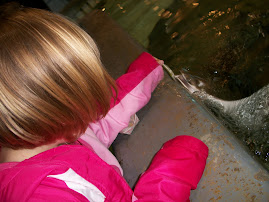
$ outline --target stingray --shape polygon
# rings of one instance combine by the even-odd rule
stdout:
[[[178,75],[174,75],[172,71],[165,65],[163,65],[173,79],[179,81],[187,90],[190,94],[202,101],[207,108],[233,133],[240,139],[244,141],[253,153],[255,153],[263,162],[269,170],[269,84],[265,86],[259,90],[248,97],[242,99],[231,101],[223,100],[209,94],[202,89],[206,84],[202,82],[199,78],[192,76],[182,72]]]

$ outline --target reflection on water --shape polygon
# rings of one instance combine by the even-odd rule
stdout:
[[[269,0],[228,0],[224,1],[208,0],[110,0],[104,2],[101,8],[113,18],[139,42],[147,48],[154,56],[164,60],[173,70],[177,75],[182,72],[203,83],[203,89],[209,94],[198,95],[233,132],[243,139],[252,151],[269,167],[269,139],[268,130],[269,124],[268,113],[269,63]],[[236,103],[236,107],[232,107],[227,111],[210,95],[227,100],[237,100],[250,96],[252,99],[245,99],[245,102],[237,101],[228,106],[232,106]],[[250,116],[247,123],[243,122],[246,115]],[[255,120],[262,119],[260,123],[255,125]],[[263,107],[259,109],[258,103],[263,103]],[[260,118],[258,112],[267,112],[262,115]],[[242,128],[239,123],[237,119],[243,124]],[[257,90],[257,93],[251,96]]]
[[[114,0],[107,0],[102,10],[109,14],[116,21],[126,30],[141,44],[146,47],[148,46],[149,40],[148,36],[150,35],[156,24],[160,19],[162,14],[168,6],[172,4],[174,0]]]
[[[260,0],[227,0],[223,2],[212,0],[135,0],[110,0],[105,3],[103,9],[122,26],[154,55],[164,60],[177,73],[183,69],[189,71],[189,73],[203,78],[210,87],[206,89],[209,93],[221,98],[230,100],[239,99],[248,96],[269,83],[269,51],[268,47],[269,41],[268,37],[269,29],[269,11],[268,1]]]
[[[206,89],[207,92],[221,98],[230,100],[242,98],[248,96],[269,83],[269,48],[268,50],[269,40],[268,36],[269,30],[269,12],[268,1],[260,0],[243,0],[239,1],[231,0],[227,0],[223,2],[211,0],[201,0],[193,4],[193,1],[176,1],[163,13],[162,17],[149,37],[150,41],[148,49],[156,56],[164,59],[169,66],[174,67],[175,74],[183,69],[188,70],[190,74],[202,77],[210,87]]]

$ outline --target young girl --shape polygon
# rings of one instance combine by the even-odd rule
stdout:
[[[119,132],[128,126],[130,118],[134,114],[149,101],[151,94],[163,76],[163,69],[150,54],[144,53],[131,64],[127,73],[121,77],[115,82],[102,67],[99,52],[92,38],[76,25],[58,15],[42,10],[30,8],[25,8],[12,4],[0,7],[0,142],[1,146],[0,159],[0,201],[122,201],[188,201],[191,189],[195,189],[203,173],[208,152],[207,147],[198,139],[188,136],[179,136],[167,142],[154,158],[149,169],[142,175],[133,192],[122,176],[122,170],[117,160],[107,149],[114,140]]]

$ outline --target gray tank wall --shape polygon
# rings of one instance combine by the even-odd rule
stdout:
[[[203,176],[196,190],[192,191],[190,199],[196,201],[268,201],[269,197],[269,175],[265,169],[253,158],[249,154],[244,146],[210,114],[202,104],[191,96],[185,90],[180,84],[175,82],[166,74],[164,79],[158,86],[153,95],[151,100],[146,107],[139,111],[138,115],[140,122],[131,135],[119,135],[113,145],[114,151],[124,171],[124,177],[132,188],[142,172],[145,171],[154,155],[161,147],[164,142],[178,135],[191,135],[203,141],[209,148],[209,155]],[[101,11],[94,11],[83,18],[80,23],[84,28],[96,41],[100,49],[103,62],[111,74],[116,78],[123,74],[129,65],[144,49],[132,39],[117,24]]]

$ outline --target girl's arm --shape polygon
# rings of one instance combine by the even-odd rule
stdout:
[[[198,183],[202,176],[205,166],[208,153],[208,147],[201,141],[191,136],[184,136],[178,136],[164,144],[160,151],[156,154],[149,168],[140,178],[134,190],[133,201],[143,202],[141,201],[172,201],[189,201],[190,190],[196,189]]]
[[[111,102],[111,108],[107,115],[103,118],[97,122],[89,124],[89,127],[97,137],[106,147],[110,146],[117,136],[119,132],[128,126],[130,119],[134,114],[147,104],[151,97],[151,94],[156,87],[159,82],[163,77],[163,70],[160,64],[156,60],[156,59],[149,54],[144,52],[131,64],[126,74],[117,79],[116,81],[118,88],[118,96],[116,102]]]

